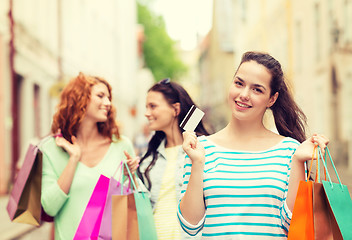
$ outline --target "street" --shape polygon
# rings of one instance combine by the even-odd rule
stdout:
[[[45,223],[39,228],[25,224],[15,223],[11,223],[6,211],[7,197],[2,197],[0,200],[0,223],[1,221],[0,228],[1,235],[0,240],[50,240],[50,236],[52,228],[52,223]],[[347,185],[351,196],[352,196],[352,172],[348,172],[347,166],[341,165],[336,167],[338,172],[341,180],[343,184]],[[333,181],[337,183],[336,177],[333,172],[333,169],[330,169],[330,173]]]

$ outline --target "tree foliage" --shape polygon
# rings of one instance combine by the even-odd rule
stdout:
[[[145,40],[143,46],[143,50],[145,63],[148,68],[150,68],[156,81],[158,81],[161,79],[169,77],[176,80],[184,74],[187,70],[187,68],[180,58],[177,51],[175,49],[175,43],[169,36],[166,31],[164,19],[160,16],[158,16],[149,9],[147,5],[138,2],[138,23],[144,26]]]

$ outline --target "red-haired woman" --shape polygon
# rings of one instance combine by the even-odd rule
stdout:
[[[115,120],[116,111],[111,102],[111,87],[107,81],[99,77],[88,76],[81,73],[71,80],[62,92],[60,102],[53,118],[51,130],[56,137],[51,138],[43,143],[41,149],[43,157],[42,196],[41,200],[44,210],[50,215],[54,217],[55,227],[55,239],[72,239],[97,181],[101,174],[111,176],[122,160],[128,158],[128,163],[131,170],[135,172],[139,159],[130,157],[134,155],[133,145],[130,140],[120,135]]]

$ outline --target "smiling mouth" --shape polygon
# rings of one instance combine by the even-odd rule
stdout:
[[[102,109],[102,110],[106,116],[107,114],[108,116],[109,111],[106,109]]]
[[[241,103],[237,101],[234,102],[240,107],[246,108],[250,108],[252,107],[246,104]]]

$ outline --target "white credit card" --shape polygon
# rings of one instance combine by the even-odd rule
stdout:
[[[180,126],[182,128],[186,131],[190,131],[193,132],[203,117],[204,116],[204,112],[195,106],[193,104],[192,106],[181,123]]]

